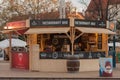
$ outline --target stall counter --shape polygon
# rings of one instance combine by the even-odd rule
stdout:
[[[63,59],[56,59],[58,60],[54,59],[41,59],[37,62],[38,66],[36,66],[35,70],[37,69],[37,71],[48,72],[67,72],[67,68],[66,63],[67,60]],[[99,59],[81,59],[79,60],[80,62],[79,72],[86,71],[98,71],[99,69]],[[32,66],[34,66],[35,68],[35,65],[32,65],[31,64],[31,71],[34,71],[34,67],[33,69]]]

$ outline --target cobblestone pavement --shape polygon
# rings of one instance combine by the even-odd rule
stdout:
[[[89,80],[87,79],[92,80],[97,80],[95,79],[102,80],[109,80],[107,79],[112,80],[120,80],[120,63],[117,63],[116,68],[113,69],[113,76],[111,77],[99,77],[99,72],[97,71],[84,72],[72,73],[58,73],[42,72],[34,72],[23,70],[12,69],[11,71],[9,64],[10,63],[4,63],[0,62],[0,80],[74,80],[72,79],[77,80]]]

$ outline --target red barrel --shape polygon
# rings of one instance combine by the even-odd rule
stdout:
[[[12,68],[25,69],[29,69],[29,54],[26,52],[12,52]]]

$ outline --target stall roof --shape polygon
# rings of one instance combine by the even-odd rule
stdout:
[[[54,28],[30,28],[27,32],[26,30],[25,34],[39,34],[52,33],[66,33],[71,29],[68,27],[64,27],[56,28],[52,27]]]
[[[14,31],[12,29],[8,30],[10,29],[6,30],[3,30],[0,32],[4,33],[8,33]]]
[[[2,33],[8,33],[12,32],[20,35],[24,34],[28,29],[29,28],[24,28],[20,29],[7,29],[9,30],[5,29],[0,32]]]
[[[100,33],[111,34],[115,34],[115,32],[109,30],[104,28],[92,28],[88,27],[90,28],[86,27],[77,27],[75,28],[84,33]]]

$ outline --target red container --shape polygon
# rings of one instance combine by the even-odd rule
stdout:
[[[23,69],[29,69],[29,54],[26,52],[12,52],[12,68]]]

